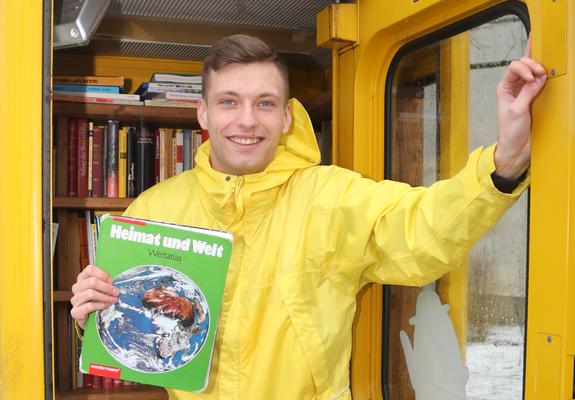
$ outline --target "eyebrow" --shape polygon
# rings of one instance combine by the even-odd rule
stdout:
[[[239,97],[240,96],[237,92],[230,90],[225,90],[214,94],[214,96],[221,96],[228,95],[235,96]],[[258,95],[258,98],[269,97],[280,98],[282,97],[278,94],[271,92],[263,92]]]

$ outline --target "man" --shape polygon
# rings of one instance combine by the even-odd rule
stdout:
[[[210,140],[199,149],[195,168],[147,190],[127,209],[126,215],[228,231],[234,235],[234,247],[223,300],[219,332],[209,386],[202,395],[169,389],[170,399],[350,399],[349,364],[356,293],[368,282],[409,285],[425,285],[455,267],[473,244],[501,216],[528,184],[522,178],[530,161],[530,103],[543,87],[546,78],[544,68],[527,57],[511,64],[498,88],[500,134],[498,144],[472,153],[464,170],[454,177],[424,189],[390,181],[376,182],[335,166],[318,167],[319,154],[311,124],[303,107],[295,100],[288,101],[287,68],[281,59],[260,40],[237,34],[215,44],[204,64],[204,95],[197,112],[200,125],[209,131]],[[109,276],[93,265],[83,270],[73,288],[72,315],[82,327],[89,313],[115,303],[118,292]],[[500,188],[513,193],[503,194],[494,186],[493,178]]]

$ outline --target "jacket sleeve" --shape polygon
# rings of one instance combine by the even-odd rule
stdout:
[[[328,233],[324,238],[325,249],[329,259],[345,274],[360,287],[369,282],[421,286],[433,281],[456,267],[478,239],[491,227],[516,200],[529,183],[528,177],[510,194],[502,193],[495,188],[490,175],[495,169],[493,159],[494,145],[487,148],[480,148],[471,153],[465,168],[452,178],[437,182],[428,188],[413,188],[405,184],[390,181],[374,182],[368,179],[347,175],[336,184],[336,188],[331,195],[333,206],[327,214]]]

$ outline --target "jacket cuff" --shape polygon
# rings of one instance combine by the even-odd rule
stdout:
[[[494,144],[481,150],[478,161],[477,168],[477,175],[480,182],[481,186],[493,192],[503,196],[517,197],[530,185],[530,174],[528,169],[518,180],[518,182],[513,181],[511,185],[496,185],[493,178],[493,175],[496,169],[494,161],[494,153],[496,144]],[[508,191],[504,190],[506,189],[511,189]],[[517,184],[512,187],[514,183]]]

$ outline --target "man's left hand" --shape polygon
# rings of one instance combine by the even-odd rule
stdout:
[[[511,62],[497,88],[499,137],[494,155],[496,169],[495,173],[501,177],[513,180],[518,178],[526,171],[530,164],[531,148],[531,118],[530,107],[533,100],[541,91],[545,84],[547,77],[544,67],[536,61],[531,58],[530,40],[529,39],[524,58]]]

